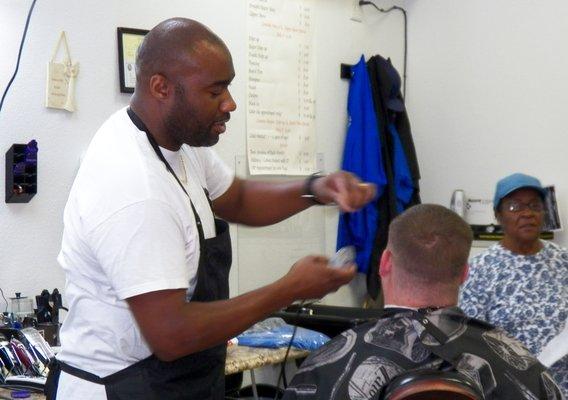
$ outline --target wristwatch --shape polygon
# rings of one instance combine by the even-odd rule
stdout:
[[[326,203],[321,202],[313,192],[313,185],[316,180],[325,176],[321,172],[317,172],[312,174],[307,177],[304,183],[301,197],[310,199],[314,203],[318,205],[325,205]]]

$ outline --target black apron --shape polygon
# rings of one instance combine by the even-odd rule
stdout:
[[[224,372],[226,356],[226,343],[170,362],[161,361],[153,355],[122,370],[103,378],[76,368],[57,360],[51,365],[46,387],[47,400],[56,400],[57,387],[60,370],[91,382],[105,385],[108,400],[160,400],[164,399],[179,400],[224,400],[225,377]],[[200,248],[200,255],[197,273],[197,283],[191,301],[204,302],[229,299],[229,272],[232,260],[232,254],[228,223],[222,220],[215,218],[216,237],[205,239],[200,219],[190,199],[189,199],[198,229]],[[189,196],[173,170],[161,152],[155,140],[139,117],[129,108],[128,113],[135,125],[146,133],[151,144],[156,153],[176,179],[183,190]],[[208,192],[204,189],[208,199]]]

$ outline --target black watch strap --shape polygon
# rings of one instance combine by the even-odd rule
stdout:
[[[306,198],[318,205],[325,205],[326,203],[321,202],[313,192],[313,185],[316,180],[325,176],[320,173],[319,171],[308,176],[305,181],[302,192],[302,197]]]

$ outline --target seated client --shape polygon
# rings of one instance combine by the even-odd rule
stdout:
[[[561,399],[559,389],[547,371],[528,351],[522,344],[509,336],[502,330],[484,322],[468,318],[457,306],[459,288],[467,276],[467,261],[472,240],[472,233],[468,225],[455,213],[441,206],[424,204],[412,207],[394,219],[390,226],[388,245],[381,258],[379,272],[382,280],[386,311],[381,318],[342,333],[306,359],[286,390],[284,399],[378,399],[384,387],[394,378],[408,371],[422,369],[448,370],[460,374],[488,399]]]

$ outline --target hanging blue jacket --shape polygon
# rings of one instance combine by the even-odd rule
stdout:
[[[381,195],[387,182],[383,166],[377,121],[366,64],[362,55],[360,61],[352,67],[352,76],[350,83],[348,98],[348,106],[349,122],[344,149],[342,169],[354,173],[364,181],[374,183],[377,187],[377,194],[376,198],[360,210],[354,213],[344,213],[340,215],[338,227],[337,249],[350,244],[356,247],[358,272],[366,273],[369,267],[369,260],[378,224],[377,200]]]

